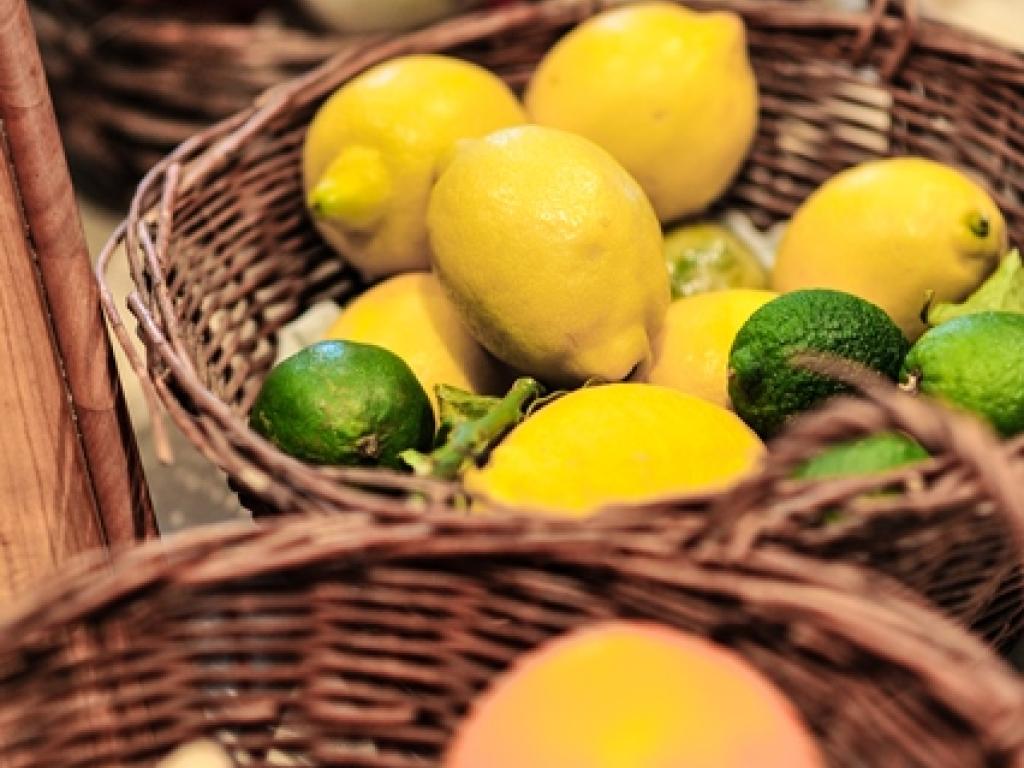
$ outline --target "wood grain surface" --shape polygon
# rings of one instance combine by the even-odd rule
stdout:
[[[70,404],[55,351],[38,275],[29,249],[6,153],[0,153],[0,421],[0,571],[0,602],[28,588],[75,553],[102,546],[104,542],[81,452]]]
[[[106,542],[123,544],[152,533],[155,528],[131,428],[114,367],[113,358],[99,306],[98,294],[35,38],[25,0],[0,0],[0,113],[8,162],[9,187],[13,187],[21,240],[26,240],[30,263],[39,276],[46,324],[52,329],[50,345],[59,357],[58,372],[70,398],[70,409],[82,449],[83,465]],[[0,290],[18,290],[21,286],[5,281]]]

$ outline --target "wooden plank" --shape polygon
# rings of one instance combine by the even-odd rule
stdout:
[[[25,0],[0,0],[0,120],[4,124],[14,186],[18,193],[33,252],[42,280],[44,297],[82,442],[86,467],[107,541],[112,544],[124,544],[156,533],[155,520],[99,304],[98,293],[38,51]]]
[[[75,553],[105,545],[61,369],[58,361],[36,267],[26,239],[26,230],[6,153],[0,151],[0,424],[0,574],[0,606],[32,586]]]

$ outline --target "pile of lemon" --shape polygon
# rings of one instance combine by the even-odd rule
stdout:
[[[720,198],[737,175],[757,136],[758,94],[741,19],[727,12],[700,13],[659,1],[605,11],[571,30],[541,60],[521,102],[498,77],[467,61],[441,56],[409,56],[380,63],[341,87],[318,111],[305,139],[303,168],[308,208],[325,240],[372,285],[344,309],[323,342],[282,363],[270,374],[250,417],[254,427],[284,450],[311,462],[376,465],[458,478],[473,495],[500,503],[568,515],[585,515],[600,507],[728,486],[759,463],[768,438],[794,415],[844,388],[798,368],[794,356],[803,351],[837,354],[941,395],[949,362],[997,339],[1024,339],[1024,328],[954,334],[953,354],[940,344],[906,354],[926,326],[927,312],[962,314],[949,303],[963,300],[993,272],[1008,246],[1004,218],[986,191],[958,171],[924,159],[902,158],[864,164],[832,178],[797,211],[769,270],[733,232],[695,218]],[[1005,387],[997,397],[976,382],[957,387],[1024,428],[1024,396]],[[1024,373],[1021,343],[986,381]],[[1008,258],[1000,284],[983,289],[1004,299],[1020,282]]]

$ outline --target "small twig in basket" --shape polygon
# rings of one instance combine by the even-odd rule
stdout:
[[[430,476],[441,479],[450,480],[457,478],[466,466],[486,454],[496,441],[522,420],[530,404],[544,393],[544,389],[536,380],[526,377],[517,380],[507,394],[499,400],[486,398],[490,407],[478,418],[461,421],[452,427],[448,441],[427,455],[413,450],[404,452],[400,457],[420,476]],[[469,401],[474,395],[460,398],[463,407],[468,407]]]

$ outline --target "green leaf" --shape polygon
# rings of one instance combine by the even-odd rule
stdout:
[[[1024,268],[1019,250],[1015,249],[1005,256],[997,270],[963,303],[943,303],[931,306],[926,311],[927,323],[932,327],[957,317],[985,311],[1006,311],[1024,313]]]
[[[461,424],[481,418],[491,409],[500,402],[500,398],[475,394],[446,384],[439,384],[434,387],[439,406],[439,429],[435,445],[443,445],[447,440],[450,434]]]

